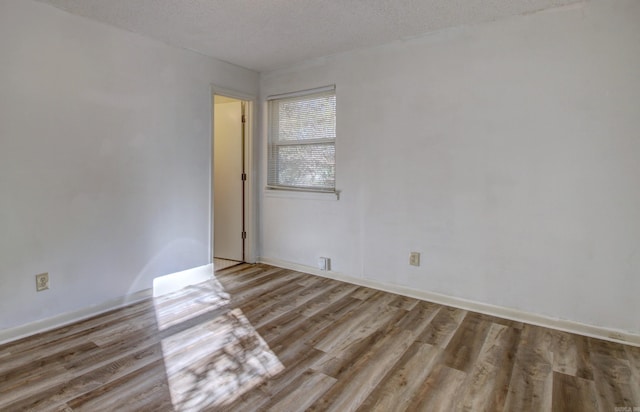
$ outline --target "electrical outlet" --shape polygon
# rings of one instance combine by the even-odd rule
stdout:
[[[38,292],[49,289],[49,277],[48,273],[44,273],[36,275],[36,288],[37,292]]]
[[[420,253],[418,252],[411,252],[410,255],[409,264],[413,266],[420,266]]]

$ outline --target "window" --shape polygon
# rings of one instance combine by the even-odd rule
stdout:
[[[335,192],[335,148],[336,126],[336,104],[335,87],[331,86],[325,88],[269,97],[269,127],[268,168],[268,188],[331,192]]]

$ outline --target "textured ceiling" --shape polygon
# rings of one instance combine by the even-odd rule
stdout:
[[[512,15],[522,14],[577,2],[574,0],[261,0],[38,0],[70,12],[158,39],[170,44],[195,51],[257,71],[268,71],[308,59],[390,42],[445,28],[493,20]]]

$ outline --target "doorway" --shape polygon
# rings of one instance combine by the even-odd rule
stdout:
[[[213,108],[213,250],[213,254],[215,266],[228,265],[234,262],[244,262],[246,258],[246,244],[247,232],[246,228],[247,172],[247,101],[215,94]]]

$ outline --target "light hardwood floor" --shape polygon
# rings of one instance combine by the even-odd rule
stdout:
[[[249,411],[262,410],[285,411],[307,410],[362,411],[631,411],[640,405],[640,349],[506,320],[273,267],[245,264],[217,272],[216,279],[59,329],[0,346],[0,410],[127,411]]]

